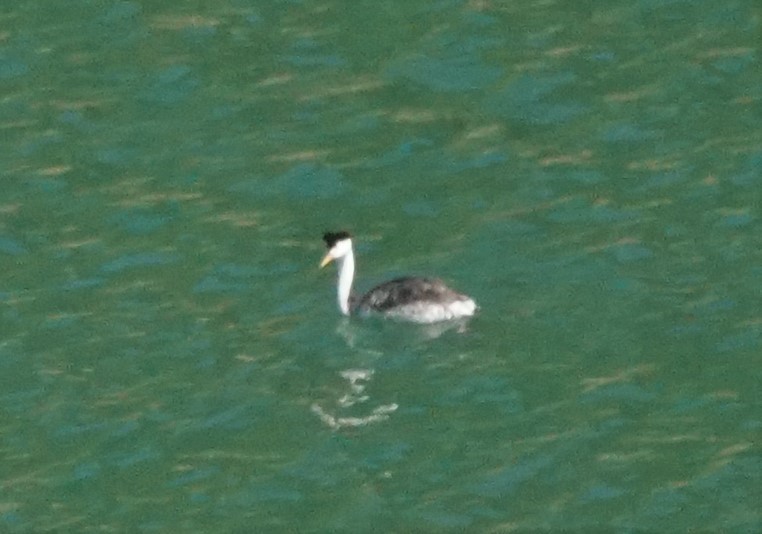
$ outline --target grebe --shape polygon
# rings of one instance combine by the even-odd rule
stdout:
[[[402,277],[381,284],[375,287],[359,299],[355,299],[351,292],[354,274],[354,256],[351,236],[347,231],[328,232],[323,235],[328,251],[320,264],[321,268],[335,260],[338,266],[338,278],[337,291],[339,308],[344,315],[370,315],[375,313],[402,320],[418,323],[431,323],[456,319],[474,315],[477,305],[469,296],[455,292],[438,279],[418,277]]]

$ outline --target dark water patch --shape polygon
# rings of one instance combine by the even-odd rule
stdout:
[[[758,433],[762,430],[762,420],[756,419],[751,419],[749,420],[744,420],[740,426],[740,430],[747,432]]]
[[[27,157],[35,156],[42,153],[47,149],[52,149],[60,144],[64,139],[64,135],[61,131],[55,130],[47,130],[36,135],[30,136],[17,146],[18,154]]]
[[[719,313],[723,314],[737,307],[738,303],[737,300],[728,298],[711,298],[711,299],[703,301],[692,307],[692,313],[697,316],[710,317],[715,314]]]
[[[209,115],[211,119],[224,121],[227,120],[232,119],[244,111],[244,109],[241,105],[228,103],[216,105],[210,110]]]
[[[292,484],[279,481],[274,481],[267,483],[256,482],[245,491],[234,494],[229,498],[239,505],[247,507],[262,503],[275,502],[296,503],[304,500],[304,496],[301,490],[294,488]]]
[[[639,186],[636,190],[640,192],[648,191],[650,190],[671,187],[684,182],[688,177],[692,169],[688,168],[654,174],[648,177],[643,184]]]
[[[748,483],[750,479],[758,479],[762,472],[762,461],[757,457],[740,457],[710,468],[708,472],[686,482],[677,487],[659,487],[652,492],[637,518],[638,528],[662,530],[677,525],[717,525],[719,530],[743,532],[752,532],[757,530],[760,523],[758,510],[754,503],[758,502],[759,491]]]
[[[406,165],[407,172],[414,173],[418,172],[429,177],[433,181],[446,183],[450,176],[458,174],[465,175],[470,171],[485,169],[505,163],[510,158],[505,154],[498,151],[489,151],[477,154],[452,154],[435,147],[435,143],[430,140],[406,141],[401,145],[363,164],[363,167],[374,169],[390,166]],[[409,168],[414,165],[413,169]]]
[[[536,224],[517,219],[506,219],[504,220],[494,221],[487,224],[483,227],[483,231],[486,236],[488,241],[492,242],[496,239],[504,238],[508,239],[521,238],[536,238],[544,233],[544,229]],[[469,240],[469,244],[475,243],[475,240]]]
[[[263,277],[276,276],[293,272],[297,269],[295,265],[287,264],[274,265],[270,267],[253,266],[231,263],[226,263],[214,267],[213,271],[201,279],[194,288],[195,293],[232,293],[245,292],[255,287],[257,282]]]
[[[471,157],[464,157],[453,160],[450,168],[451,172],[459,173],[464,171],[480,169],[489,167],[493,165],[502,164],[508,160],[508,156],[499,152],[488,152]]]
[[[592,255],[582,251],[575,253],[546,259],[545,261],[532,263],[525,266],[534,283],[544,286],[557,284],[561,286],[579,286],[583,284],[590,284],[605,287],[609,280],[616,276],[616,272],[612,267],[611,261],[604,256]]]
[[[665,225],[663,233],[665,237],[670,238],[679,238],[683,237],[689,233],[689,229],[687,225],[680,223],[670,224]]]
[[[747,226],[756,220],[756,217],[747,211],[746,213],[737,213],[726,215],[716,222],[715,225],[722,228],[739,229]]]
[[[728,461],[721,463],[714,469],[696,479],[694,483],[690,486],[691,490],[696,490],[714,495],[718,489],[722,488],[721,492],[716,495],[720,504],[732,505],[736,503],[753,502],[753,496],[761,494],[759,488],[753,488],[743,483],[750,479],[758,479],[762,474],[762,458],[758,455],[744,455],[732,458]]]
[[[536,478],[545,470],[553,464],[554,457],[546,455],[538,455],[533,457],[521,458],[513,465],[499,469],[496,473],[482,477],[482,481],[469,488],[471,492],[481,496],[503,498],[514,495],[524,483]]]
[[[123,421],[115,426],[112,430],[111,434],[113,437],[122,438],[136,431],[140,428],[140,423],[136,420],[126,420],[128,421]]]
[[[466,514],[458,514],[453,512],[441,504],[429,504],[419,511],[420,517],[429,525],[439,529],[454,529],[459,530],[467,528],[473,523],[474,519]]]
[[[704,410],[711,406],[715,402],[707,396],[682,396],[675,400],[673,406],[672,411],[677,414],[688,413]]]
[[[59,178],[45,178],[37,177],[39,178],[34,178],[27,181],[29,188],[37,192],[48,194],[59,193],[68,187],[68,183],[65,179]]]
[[[381,118],[374,114],[362,114],[358,115],[354,115],[346,119],[337,129],[338,134],[351,135],[369,133],[379,128],[382,124]]]
[[[625,490],[617,487],[605,484],[597,484],[588,488],[578,497],[578,501],[582,503],[586,503],[606,501],[620,497],[626,494]]]
[[[45,319],[41,325],[42,328],[54,330],[57,329],[66,329],[71,327],[81,320],[81,316],[74,314],[61,314],[54,316],[50,316]]]
[[[221,472],[220,467],[213,467],[195,468],[182,475],[173,478],[166,484],[170,487],[180,487],[199,482],[215,476]]]
[[[337,54],[319,54],[314,53],[310,54],[293,54],[284,56],[283,61],[293,66],[302,68],[309,67],[323,67],[338,68],[343,66],[346,64],[346,60]]]
[[[498,80],[501,75],[501,69],[484,64],[473,57],[436,58],[423,56],[419,56],[398,61],[387,69],[387,76],[392,80],[402,78],[435,91],[446,92],[459,92],[482,89]]]
[[[715,350],[720,353],[729,352],[740,350],[756,349],[762,342],[762,328],[750,326],[743,331],[733,334],[724,336],[715,346]]]
[[[620,263],[629,263],[644,260],[650,258],[654,255],[653,251],[649,248],[641,244],[633,243],[623,243],[610,247],[610,250],[615,259]]]
[[[562,89],[567,92],[577,84],[577,76],[569,70],[565,72],[534,74],[524,74],[503,89],[487,99],[485,106],[488,112],[504,117],[531,124],[544,125],[564,123],[580,115],[586,111],[587,107],[579,102],[568,100],[564,102],[553,101],[550,97]]]
[[[102,286],[106,280],[99,277],[93,277],[91,278],[86,278],[76,279],[65,282],[60,286],[63,291],[73,291],[96,288]]]
[[[683,489],[675,488],[666,488],[662,489],[657,489],[646,504],[644,511],[645,515],[655,518],[653,519],[675,517],[690,505],[690,500]]]
[[[27,253],[28,249],[16,240],[9,237],[0,236],[0,253],[13,256],[19,256]]]
[[[635,384],[613,384],[605,386],[599,387],[582,395],[581,402],[586,403],[610,402],[613,401],[637,405],[651,402],[658,398],[655,393]]]
[[[597,437],[604,435],[609,435],[613,432],[627,427],[630,422],[629,420],[623,417],[612,417],[607,419],[600,421],[594,425],[594,430],[593,435]]]
[[[475,10],[466,10],[463,14],[463,19],[466,24],[475,28],[475,29],[482,30],[500,23],[500,19],[487,13]],[[502,40],[494,40],[489,44],[493,47],[504,43]]]
[[[200,80],[195,74],[192,68],[186,65],[173,65],[153,74],[149,80],[147,87],[138,93],[139,99],[147,103],[154,105],[174,106],[187,100],[198,88],[201,84]]]
[[[5,378],[11,376],[15,366],[24,362],[25,356],[18,339],[12,340],[7,338],[0,347],[0,377]],[[0,388],[0,392],[7,393],[11,388]],[[0,396],[0,401],[4,401],[5,396]],[[0,295],[0,302],[2,302],[2,295]]]
[[[535,106],[523,108],[523,112],[516,111],[511,117],[520,121],[536,125],[553,125],[569,121],[583,114],[589,109],[581,103],[571,102],[570,103],[554,104],[539,104]]]
[[[711,63],[713,68],[730,75],[738,75],[743,73],[746,69],[752,65],[754,65],[756,60],[754,51],[750,50],[743,54],[722,57],[717,59]]]
[[[590,185],[595,185],[607,181],[608,178],[600,171],[592,169],[574,169],[566,171],[561,175],[562,179],[571,181],[579,184]]]
[[[440,212],[439,207],[433,202],[422,200],[419,201],[407,202],[402,207],[403,212],[414,217],[436,217]]]
[[[117,212],[108,219],[127,234],[137,236],[148,235],[163,227],[174,218],[172,214],[162,212],[158,210],[140,209],[136,208]]]
[[[524,408],[520,394],[503,379],[494,377],[477,376],[467,378],[456,387],[449,390],[442,397],[443,404],[489,406],[506,414],[511,414],[523,412]]]
[[[281,57],[282,61],[296,67],[321,67],[338,68],[346,65],[347,61],[337,53],[325,50],[324,46],[314,38],[305,36],[297,38],[291,45],[288,53]]]
[[[250,416],[252,407],[244,405],[245,406],[236,406],[219,412],[207,417],[196,426],[200,430],[218,429],[233,430],[238,430],[245,428],[251,424]]]
[[[0,53],[0,80],[8,80],[20,77],[28,73],[29,71],[29,67],[28,63],[19,58]]]
[[[734,174],[730,179],[732,183],[739,186],[748,187],[754,185],[759,185],[762,180],[762,152],[757,152],[752,154],[747,158],[742,167],[742,171],[737,174]]]
[[[133,450],[112,452],[106,456],[106,460],[109,465],[113,465],[121,469],[128,469],[143,463],[154,461],[161,458],[161,454],[152,446],[143,446]]]
[[[295,165],[282,174],[274,177],[257,176],[237,183],[229,187],[228,191],[232,193],[241,193],[264,199],[281,198],[304,199],[325,199],[334,198],[346,190],[343,177],[338,171],[332,168],[309,163]]]
[[[601,50],[590,53],[588,56],[588,58],[596,62],[607,63],[612,63],[617,61],[618,57],[617,52],[610,50]]]
[[[637,294],[647,289],[647,285],[639,280],[633,278],[619,277],[604,281],[604,286],[613,291]]]
[[[640,143],[653,140],[661,135],[657,130],[646,129],[635,124],[627,122],[622,122],[612,125],[606,126],[600,134],[602,140],[609,143]]]
[[[202,504],[211,501],[212,497],[200,491],[192,491],[189,496],[190,502],[194,504]]]
[[[135,23],[139,21],[139,17],[142,12],[142,8],[137,2],[127,1],[117,1],[110,5],[102,15],[99,20],[100,23],[110,25],[123,25],[129,23]]]
[[[10,528],[14,529],[18,527],[21,529],[26,522],[23,515],[17,511],[13,510],[8,511],[6,507],[0,514],[0,523],[4,524]]]
[[[102,470],[101,463],[98,461],[85,461],[74,466],[72,473],[72,477],[73,481],[77,482],[93,480],[101,474]]]
[[[137,268],[170,265],[178,262],[180,258],[179,254],[168,252],[143,252],[141,253],[127,254],[101,265],[100,269],[102,272],[110,274],[117,273]]]
[[[597,206],[585,198],[579,197],[563,203],[549,211],[547,217],[548,220],[559,223],[610,223],[636,219],[638,215],[637,211],[626,209],[619,209],[615,207],[603,204]]]
[[[693,323],[691,324],[682,324],[670,327],[668,330],[669,333],[677,338],[694,336],[706,332],[706,326],[702,324]]]
[[[503,73],[503,69],[501,65],[486,61],[482,58],[491,51],[504,45],[504,38],[500,37],[489,37],[487,33],[496,21],[492,16],[465,10],[457,26],[426,35],[415,51],[397,58],[387,67],[385,74],[386,78],[397,82],[404,80],[434,92],[460,93],[485,89],[499,80]]]
[[[95,122],[91,121],[82,111],[74,109],[68,109],[61,112],[57,119],[64,125],[69,126],[81,133],[86,134],[96,134],[98,127]]]
[[[217,26],[213,24],[201,24],[197,25],[190,25],[182,29],[182,36],[184,37],[185,41],[194,46],[208,46],[212,41],[212,39],[218,35],[219,31]]]
[[[316,483],[323,488],[337,487],[345,477],[340,474],[343,470],[348,468],[352,462],[345,452],[347,445],[341,436],[331,440],[318,443],[310,449],[299,455],[298,461],[284,469],[284,474],[304,482]]]
[[[148,36],[148,32],[142,23],[142,8],[138,3],[129,1],[117,1],[107,7],[100,16],[94,18],[91,26],[92,34],[102,37],[97,41],[100,46],[108,48],[122,48],[138,44],[140,40]]]
[[[95,422],[91,423],[75,422],[60,424],[53,433],[54,437],[62,442],[73,440],[87,434],[98,433],[108,428],[109,423],[105,422]]]
[[[6,383],[4,391],[0,398],[0,403],[5,411],[18,415],[22,415],[28,411],[32,406],[40,402],[40,400],[46,397],[47,392],[47,388],[43,386],[31,386],[27,383],[19,384],[10,384]],[[13,367],[17,367],[23,361],[19,359]],[[19,376],[15,374],[9,374],[10,377]],[[6,364],[4,371],[9,371]],[[10,369],[15,372],[16,369]],[[10,360],[6,359],[6,363]]]
[[[415,139],[410,139],[402,141],[401,143],[378,156],[363,163],[363,167],[370,168],[380,168],[391,165],[397,164],[411,157],[420,150],[432,147],[435,143],[428,139],[419,138]]]
[[[105,148],[97,149],[95,152],[95,160],[99,163],[106,165],[113,166],[125,167],[135,162],[140,156],[140,151],[134,148],[114,147],[107,147]]]

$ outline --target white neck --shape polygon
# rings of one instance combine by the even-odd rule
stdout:
[[[338,281],[337,288],[338,304],[343,314],[350,315],[349,299],[354,275],[354,259],[353,252],[350,250],[347,254],[337,260],[338,266]]]

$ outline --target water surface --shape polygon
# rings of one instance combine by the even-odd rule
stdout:
[[[760,530],[760,388],[762,249],[759,206],[762,183],[762,72],[759,55],[760,11],[754,2],[466,2],[232,1],[212,4],[79,0],[47,5],[19,1],[0,10],[0,127],[3,133],[0,194],[0,531],[244,532],[251,531],[440,531],[613,530],[754,532]],[[344,320],[335,308],[334,271],[318,271],[323,230],[344,228],[356,233],[360,290],[395,274],[437,274],[478,301],[482,310],[463,332]]]

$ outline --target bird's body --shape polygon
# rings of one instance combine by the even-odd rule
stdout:
[[[473,315],[477,307],[472,299],[449,288],[440,279],[419,277],[402,277],[380,284],[358,299],[350,294],[354,275],[354,257],[350,235],[346,232],[330,233],[324,234],[323,238],[329,250],[321,263],[321,267],[334,260],[338,263],[339,272],[337,289],[339,307],[344,315],[367,315],[380,314],[387,317],[418,323],[431,323],[456,319]]]

